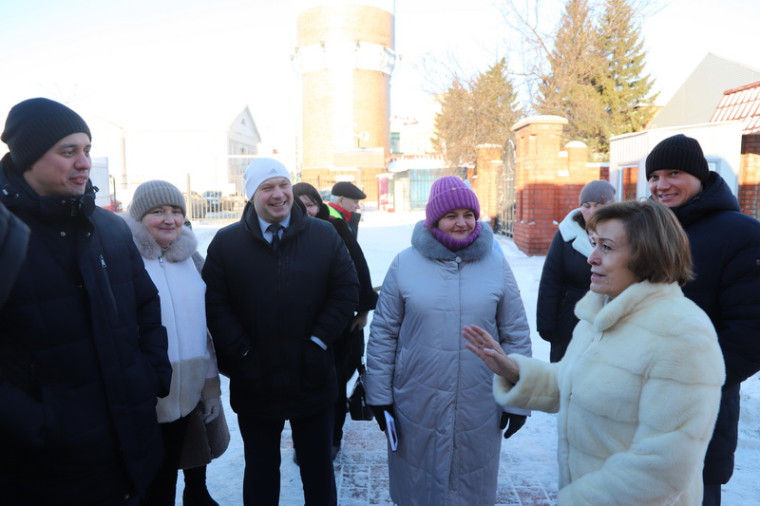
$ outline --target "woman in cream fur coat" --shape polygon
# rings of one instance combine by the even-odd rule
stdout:
[[[148,496],[140,505],[160,505],[173,506],[175,501],[177,475],[183,451],[187,451],[186,437],[192,413],[198,407],[206,425],[218,418],[222,412],[220,381],[212,342],[207,333],[205,314],[205,286],[196,263],[203,260],[196,252],[197,240],[189,227],[185,226],[185,199],[174,185],[165,181],[154,180],[143,183],[136,189],[128,215],[123,217],[132,231],[134,241],[143,259],[146,269],[159,292],[162,324],[166,328],[168,340],[168,355],[172,368],[171,390],[168,396],[157,401],[157,417],[162,431],[166,456],[162,467],[149,488]],[[186,471],[183,504],[215,505],[205,486],[205,467]],[[192,472],[195,480],[188,479]]]
[[[691,258],[688,239],[670,210],[655,202],[629,201],[600,208],[588,222],[593,248],[588,260],[591,267],[590,291],[575,308],[579,321],[564,359],[553,364],[517,355],[506,355],[486,331],[471,325],[462,330],[469,349],[478,355],[496,374],[493,384],[495,399],[504,405],[558,413],[559,505],[700,505],[702,501],[702,464],[718,411],[721,387],[725,376],[723,360],[714,330],[707,315],[683,295],[680,287],[691,278]]]

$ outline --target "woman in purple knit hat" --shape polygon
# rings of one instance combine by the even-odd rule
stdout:
[[[426,219],[416,225],[412,237],[412,246],[397,255],[386,274],[372,320],[367,351],[366,395],[382,431],[386,429],[386,412],[393,417],[399,443],[395,452],[389,445],[388,458],[391,500],[399,505],[462,504],[495,504],[502,430],[506,439],[525,424],[527,411],[499,406],[492,397],[492,372],[466,349],[461,335],[463,326],[476,323],[488,328],[508,353],[531,355],[529,328],[517,285],[510,268],[488,225],[478,220],[481,207],[474,192],[459,177],[447,176],[433,182],[426,210]]]

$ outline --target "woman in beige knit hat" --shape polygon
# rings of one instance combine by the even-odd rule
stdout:
[[[206,329],[205,310],[205,284],[200,275],[203,259],[197,251],[197,240],[190,227],[185,226],[186,204],[183,196],[177,187],[166,181],[154,180],[143,183],[136,189],[126,220],[132,231],[134,241],[143,258],[146,269],[158,290],[161,303],[161,323],[167,329],[169,359],[173,370],[171,388],[168,396],[157,401],[157,415],[164,439],[166,457],[162,467],[152,484],[143,505],[175,505],[177,470],[186,467],[183,505],[218,505],[210,496],[205,486],[205,464],[225,450],[229,437],[222,407],[219,375],[212,341]],[[210,436],[221,434],[221,440],[208,441]]]

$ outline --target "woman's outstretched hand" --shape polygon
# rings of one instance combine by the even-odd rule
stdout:
[[[488,332],[476,325],[468,325],[463,328],[462,335],[467,340],[466,347],[478,356],[494,373],[503,377],[512,384],[516,383],[519,378],[519,367],[516,361],[508,357],[501,347]]]

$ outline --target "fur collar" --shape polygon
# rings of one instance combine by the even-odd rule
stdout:
[[[452,261],[458,258],[464,261],[475,261],[485,256],[494,247],[494,239],[492,230],[486,223],[480,222],[482,226],[480,234],[476,240],[468,246],[458,251],[454,252],[442,245],[432,234],[429,229],[424,227],[424,221],[419,221],[415,226],[412,236],[412,245],[419,253],[428,258],[435,260],[443,260]]]
[[[173,262],[180,262],[185,260],[193,255],[197,248],[198,242],[192,230],[186,226],[182,226],[182,231],[179,237],[165,250],[158,245],[153,237],[144,225],[130,216],[129,213],[122,213],[121,215],[132,231],[133,239],[141,256],[147,259],[153,260],[163,256],[166,261]]]
[[[575,214],[581,211],[579,208],[569,212],[559,225],[559,231],[564,241],[568,242],[572,241],[572,247],[581,254],[586,257],[590,255],[593,249],[589,240],[587,233],[575,219]]]
[[[598,332],[604,332],[611,328],[624,318],[641,309],[642,306],[654,304],[663,298],[668,299],[678,298],[683,296],[682,290],[677,283],[666,284],[662,283],[651,283],[646,281],[633,284],[627,288],[615,298],[605,303],[607,297],[590,291],[576,304],[575,313],[579,319],[589,322],[594,330]],[[663,322],[652,322],[659,325]]]

